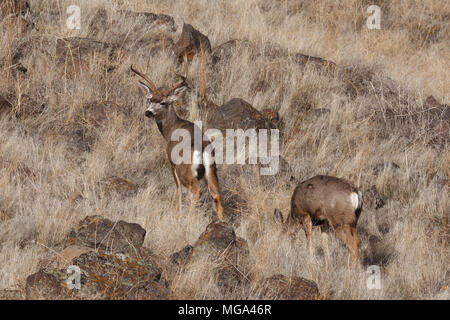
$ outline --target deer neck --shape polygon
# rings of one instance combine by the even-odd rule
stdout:
[[[156,120],[157,125],[159,130],[165,139],[168,141],[170,140],[172,131],[177,128],[177,123],[180,119],[176,113],[175,109],[174,108],[171,104],[168,108],[167,114],[162,118]]]

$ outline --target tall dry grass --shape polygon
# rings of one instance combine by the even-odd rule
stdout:
[[[207,200],[197,211],[178,215],[174,207],[175,188],[156,125],[143,117],[144,107],[127,69],[131,63],[141,66],[158,85],[172,81],[169,71],[174,63],[168,52],[162,52],[149,60],[147,52],[139,47],[139,40],[156,32],[129,20],[112,25],[95,36],[96,40],[119,43],[130,39],[132,54],[124,59],[110,75],[105,73],[103,56],[90,60],[82,74],[72,78],[60,73],[52,47],[58,38],[73,36],[90,37],[87,26],[99,7],[114,15],[118,9],[164,13],[174,17],[180,34],[182,22],[190,23],[210,38],[213,47],[232,39],[246,39],[256,44],[261,52],[275,45],[286,50],[318,56],[358,70],[371,70],[379,79],[391,79],[407,99],[409,111],[421,110],[424,98],[431,94],[444,103],[449,103],[450,82],[448,76],[450,57],[448,30],[450,8],[448,3],[439,1],[375,1],[383,10],[381,30],[366,30],[365,9],[371,1],[293,1],[238,0],[222,1],[198,0],[39,1],[30,1],[36,28],[24,36],[12,25],[0,24],[1,96],[13,93],[11,100],[17,117],[0,117],[0,208],[8,217],[0,221],[0,288],[22,288],[27,275],[36,271],[42,259],[54,254],[52,250],[83,216],[96,214],[141,224],[148,231],[144,244],[163,258],[195,241],[208,223],[212,214]],[[284,186],[285,181],[279,181],[271,188],[265,188],[258,180],[233,176],[226,167],[219,167],[219,178],[223,186],[245,201],[236,234],[248,240],[254,273],[261,278],[277,273],[301,276],[316,281],[324,299],[449,299],[448,200],[448,167],[448,144],[437,148],[425,144],[423,128],[411,126],[409,136],[402,135],[399,129],[373,120],[369,115],[381,98],[367,93],[352,99],[341,91],[342,80],[309,66],[304,68],[287,59],[266,60],[263,56],[255,60],[245,52],[220,65],[219,70],[202,72],[205,62],[195,59],[188,70],[192,89],[186,100],[189,120],[206,119],[206,114],[198,106],[198,97],[206,91],[209,98],[219,105],[235,97],[243,98],[258,109],[271,108],[279,112],[283,122],[282,155],[291,165],[297,178],[302,180],[318,174],[334,175],[352,180],[364,189],[374,184],[388,202],[383,209],[364,209],[358,226],[364,267],[357,271],[348,269],[349,253],[339,241],[329,235],[330,263],[326,266],[321,253],[321,239],[318,233],[313,234],[314,257],[307,255],[303,233],[294,243],[280,232],[271,219],[276,207],[287,213],[293,188]],[[231,296],[222,296],[211,276],[212,262],[201,261],[173,279],[172,288],[180,298],[255,298],[257,287],[238,288]],[[79,118],[85,105],[95,101],[113,101],[121,107],[99,128]],[[101,182],[112,175],[127,179],[138,186],[137,195],[125,197],[107,192]],[[67,150],[65,136],[81,126],[93,138],[90,152],[71,152]],[[29,70],[26,75],[12,73],[12,52],[30,39],[38,39],[22,60]],[[82,29],[70,31],[65,26],[65,9],[70,3],[82,7]],[[378,264],[382,271],[382,290],[367,290],[365,266]],[[392,162],[398,164],[400,169],[388,167],[375,175],[374,165]],[[327,108],[329,113],[317,118],[304,111],[308,109]],[[251,88],[257,81],[265,81],[267,88],[259,92]],[[382,106],[397,108],[390,99]],[[33,112],[43,104],[44,113]],[[390,132],[389,137],[380,137],[380,132]]]

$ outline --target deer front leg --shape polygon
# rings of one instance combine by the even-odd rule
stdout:
[[[190,212],[193,212],[200,197],[202,192],[201,188],[198,184],[194,184],[189,186],[190,196]]]
[[[177,206],[177,210],[181,215],[182,201],[182,197],[181,192],[180,181],[175,169],[173,168],[172,167],[172,171],[175,181],[176,185],[177,201],[178,199]]]
[[[312,256],[311,239],[312,225],[312,221],[310,216],[306,213],[302,213],[301,220],[303,229],[304,229],[307,241],[307,248],[310,255],[311,256]]]
[[[206,173],[205,178],[207,183],[208,189],[213,198],[216,205],[217,212],[219,220],[223,220],[223,208],[221,202],[221,198],[219,190],[219,185],[215,167],[211,166],[208,166],[204,169],[206,169]]]
[[[352,257],[352,265],[356,265],[357,261],[359,261],[358,257],[357,238],[355,239],[353,234],[352,233],[352,229],[350,225],[346,224],[344,225],[340,225],[335,228],[337,237],[339,238],[345,243],[349,250]],[[355,229],[355,235],[356,233],[356,227]]]

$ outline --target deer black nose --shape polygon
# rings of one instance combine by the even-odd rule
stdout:
[[[145,116],[150,118],[151,117],[155,116],[154,115],[151,111],[148,110],[145,112]]]

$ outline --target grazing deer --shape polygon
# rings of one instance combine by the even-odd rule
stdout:
[[[205,178],[208,189],[212,196],[215,202],[219,219],[222,220],[223,216],[223,210],[222,206],[216,167],[213,157],[213,153],[205,152],[205,148],[211,142],[202,140],[202,149],[200,150],[194,143],[194,130],[202,131],[193,123],[180,118],[177,114],[174,107],[174,102],[178,100],[186,89],[186,77],[176,73],[182,80],[171,88],[166,90],[157,88],[149,78],[131,66],[131,70],[142,78],[145,82],[138,80],[138,86],[141,93],[146,99],[146,106],[145,117],[154,118],[159,130],[166,141],[166,151],[170,161],[173,175],[175,180],[178,199],[178,211],[181,212],[181,201],[182,203],[180,184],[186,187],[190,191],[191,205],[192,209],[202,193],[199,181]],[[175,164],[171,156],[173,147],[177,145],[178,141],[172,141],[172,133],[178,129],[183,129],[190,133],[191,147],[190,163]]]
[[[280,211],[275,208],[274,217],[275,221],[284,223],[284,231],[289,227],[300,224],[306,235],[308,251],[312,255],[311,246],[311,233],[313,225],[331,225],[334,229],[338,238],[340,238],[347,246],[351,254],[354,264],[358,259],[358,250],[359,242],[356,229],[357,222],[362,210],[362,192],[357,189],[351,182],[336,177],[319,175],[300,183],[295,189],[291,199],[291,210],[289,215],[284,222]],[[327,247],[326,241],[324,244]]]

